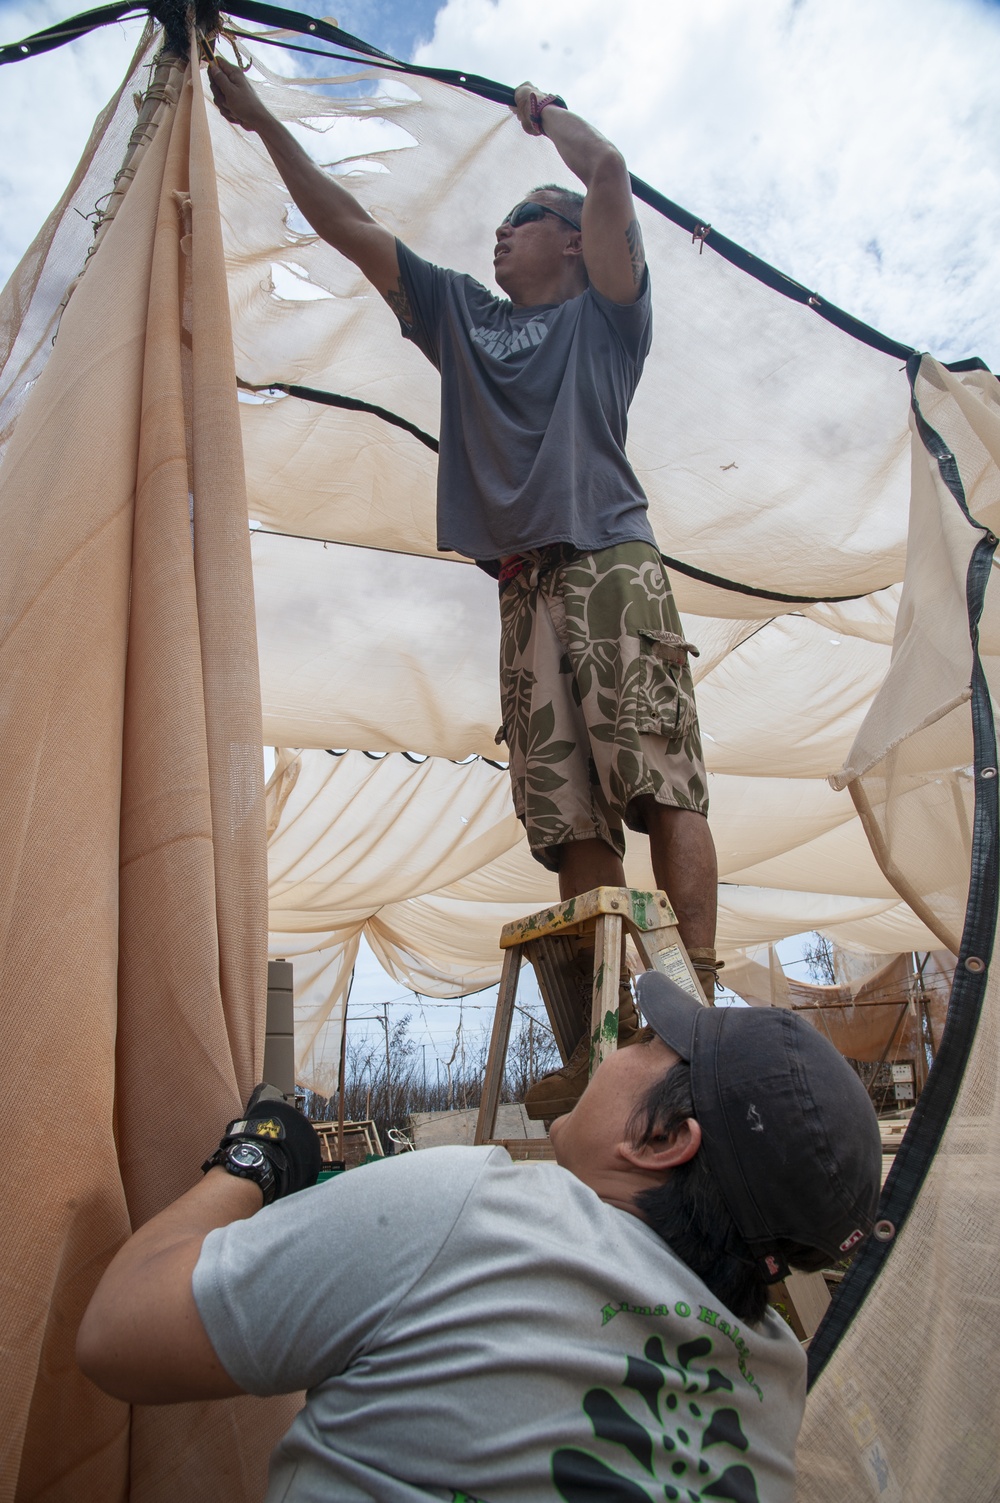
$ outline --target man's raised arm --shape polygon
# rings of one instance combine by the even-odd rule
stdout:
[[[582,244],[584,260],[592,286],[611,301],[622,304],[635,303],[642,285],[645,262],[642,238],[631,191],[628,169],[620,152],[584,119],[557,105],[545,103],[547,97],[532,84],[524,83],[514,93],[518,118],[528,135],[547,134],[567,167],[581,180],[587,189],[582,216]]]
[[[318,235],[353,262],[403,321],[411,322],[407,298],[401,282],[394,236],[363,209],[354,196],[316,165],[283,124],[266,108],[240,69],[217,57],[208,72],[214,99],[225,119],[259,135],[297,207]]]

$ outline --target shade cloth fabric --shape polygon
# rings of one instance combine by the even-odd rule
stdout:
[[[943,1031],[954,970],[954,957],[947,952],[924,953],[916,966],[912,954],[865,958],[877,963],[861,980],[827,985],[805,982],[786,974],[773,945],[758,947],[726,962],[725,986],[753,1006],[778,1006],[797,1010],[847,1057],[862,1061],[916,1060],[920,1082],[926,1070],[926,1050],[929,1043],[932,1052]]]
[[[723,951],[821,925],[861,924],[855,942],[884,953],[941,942],[904,904],[874,859],[856,810],[825,781],[842,764],[888,667],[905,556],[909,483],[908,385],[897,360],[863,348],[719,261],[709,263],[677,228],[640,206],[656,295],[654,347],[630,417],[630,452],[649,497],[653,526],[664,552],[753,588],[798,596],[855,595],[844,602],[777,602],[673,573],[686,634],[700,646],[696,677],[723,881]],[[494,585],[468,563],[434,554],[434,457],[419,441],[367,414],[341,411],[274,394],[241,404],[251,517],[266,738],[281,746],[426,753],[438,759],[496,755],[498,633]],[[303,79],[281,78],[270,63],[258,66],[265,98],[319,162],[331,166],[376,216],[422,255],[488,277],[492,227],[531,183],[565,176],[548,142],[528,141],[502,109],[428,81],[330,75],[322,95]],[[378,403],[433,433],[438,429],[438,378],[400,338],[392,315],[351,266],[297,219],[259,141],[214,121],[239,374],[245,382],[296,381]],[[499,922],[553,897],[553,885],[508,851],[473,908],[430,872],[390,905],[377,883],[365,915],[345,901],[343,917],[321,903],[308,922],[331,961],[299,997],[299,1066],[305,1080],[316,1062],[328,1081],[347,978],[342,941],[364,919],[368,941],[399,982],[444,997],[497,980]],[[313,805],[314,853],[357,823],[386,828],[373,781],[371,795]],[[272,955],[287,950],[286,889],[274,886],[278,851],[272,843]],[[653,879],[639,848],[628,869],[645,886]],[[313,1030],[318,1007],[331,1021],[324,1037]],[[770,348],[783,350],[780,370],[767,363]],[[429,829],[440,815],[428,805],[422,817]]]
[[[374,416],[244,391],[239,407],[245,472],[234,427],[233,383],[297,382],[373,402],[436,434],[438,380],[358,273],[297,218],[260,142],[205,111],[202,80],[162,125],[50,344],[90,235],[80,218],[110,187],[127,137],[134,74],[98,126],[76,177],[0,302],[0,433],[5,531],[6,816],[16,855],[2,875],[9,973],[33,978],[33,1006],[17,1018],[13,1049],[33,1098],[42,1081],[70,1088],[87,1155],[16,1173],[18,1279],[0,1315],[12,1359],[5,1377],[24,1497],[161,1497],[169,1464],[173,1496],[235,1498],[266,1449],[271,1420],[237,1407],[135,1419],[127,1484],[125,1411],[71,1376],[70,1331],[101,1263],[135,1220],[169,1197],[250,1079],[259,1044],[261,892],[245,832],[264,834],[250,743],[260,746],[247,646],[246,511],[249,507],[264,742],[283,748],[268,794],[271,953],[295,959],[299,1078],[328,1085],[360,934],[399,982],[450,997],[497,979],[499,925],[552,899],[552,879],[529,857],[508,805],[504,770],[466,757],[499,757],[495,586],[469,563],[434,553],[434,457],[422,442]],[[866,347],[737,269],[647,207],[639,209],[654,285],[654,345],[631,414],[629,449],[692,641],[721,875],[720,944],[727,955],[812,927],[875,953],[959,946],[967,895],[975,771],[968,699],[972,657],[964,588],[975,533],[910,420],[910,389],[899,359]],[[811,1396],[800,1454],[801,1497],[988,1498],[996,1390],[966,1375],[992,1371],[989,1308],[998,1224],[996,1047],[999,996],[993,982],[954,1121],[884,1272]],[[493,227],[533,183],[567,178],[547,140],[527,138],[504,109],[439,84],[359,72],[306,81],[259,64],[254,80],[311,151],[418,254],[489,279]],[[915,380],[919,403],[961,471],[972,514],[997,529],[998,385],[987,372],[950,373],[926,357]],[[161,1151],[135,1084],[145,1069],[160,1113],[186,1112],[154,1189],[147,1168]],[[981,659],[995,699],[1000,627],[994,588],[981,625]],[[228,710],[218,667],[226,633],[239,642]],[[178,294],[207,224],[208,248],[179,319]],[[633,841],[628,880],[650,886],[648,854]],[[205,496],[219,494],[218,530],[200,529]],[[171,352],[162,369],[146,350],[152,334]],[[194,494],[194,561],[189,552],[188,490]],[[122,994],[114,1001],[120,926]]]
[[[507,771],[477,758],[463,765],[437,758],[282,750],[268,786],[270,954],[295,959],[297,1075],[301,1083],[328,1093],[335,1081],[344,1004],[360,933],[396,982],[431,996],[454,997],[497,983],[500,972],[499,930],[504,923],[558,899],[556,879],[532,859],[511,807]],[[816,927],[868,949],[871,935],[883,935],[892,948],[932,949],[936,938],[898,898],[872,862],[852,808],[821,782],[751,779],[716,777],[716,813],[712,814],[721,853],[719,951],[735,961],[742,946],[766,942]],[[780,859],[771,852],[789,846],[795,882],[814,834],[845,814],[858,834],[854,874],[866,873],[875,897],[729,883],[727,864],[746,870],[754,855],[767,854],[773,881],[781,881]],[[631,836],[626,862],[627,877],[637,888],[655,886],[645,840]]]
[[[940,1143],[877,1280],[811,1389],[798,1455],[799,1497],[809,1503],[852,1497],[924,1503],[949,1495],[981,1503],[995,1496],[997,1474],[996,1387],[993,1321],[996,1246],[1000,1237],[1000,1095],[997,1066],[1000,1025],[1000,987],[989,951],[960,953],[960,966],[987,977],[974,1044]],[[995,741],[989,758],[975,764],[966,695],[972,670],[970,559],[982,541],[993,547],[1000,518],[1000,388],[988,377],[961,380],[924,358],[913,391],[923,420],[942,441],[932,454],[933,436],[914,431],[910,542],[891,670],[861,729],[841,778],[848,779],[884,868],[898,872],[912,897],[943,930],[961,922],[969,880],[967,841],[973,813],[971,783],[996,784]],[[993,564],[979,631],[980,659],[986,682],[981,698],[996,707],[999,600]],[[980,923],[991,946],[996,920],[996,845],[984,849],[983,889],[969,912],[987,905]]]
[[[5,1019],[3,1065],[10,1163],[5,1190],[3,1288],[0,1292],[4,1410],[0,1498],[23,1500],[241,1500],[260,1493],[268,1451],[290,1416],[289,1400],[131,1410],[85,1381],[72,1360],[76,1327],[101,1271],[129,1232],[187,1188],[261,1069],[266,982],[266,885],[259,697],[246,505],[214,169],[203,96],[178,75],[175,106],[167,103],[129,191],[63,314],[55,346],[21,410],[3,465],[2,683],[6,857],[0,878]]]

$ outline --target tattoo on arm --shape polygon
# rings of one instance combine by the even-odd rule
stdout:
[[[401,323],[411,329],[414,324],[414,318],[409,301],[407,292],[401,278],[399,278],[395,289],[390,289],[384,294],[386,301]]]
[[[625,230],[625,236],[628,246],[631,263],[634,286],[638,287],[642,279],[645,264],[644,249],[638,219],[632,219]]]

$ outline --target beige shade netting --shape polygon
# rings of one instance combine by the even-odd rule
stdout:
[[[11,1157],[6,1182],[2,1287],[3,1413],[0,1497],[19,1500],[206,1499],[235,1503],[260,1494],[268,1451],[291,1417],[294,1400],[130,1409],[85,1381],[72,1361],[76,1326],[100,1272],[130,1230],[185,1191],[260,1072],[266,981],[266,888],[260,712],[245,492],[213,162],[203,97],[180,79],[117,217],[63,315],[56,344],[18,419],[3,465],[3,684],[5,861],[0,879],[6,1019],[3,1066]]]
[[[965,701],[973,671],[967,590],[972,554],[984,531],[1000,528],[1000,403],[996,381],[983,374],[960,380],[925,358],[914,389],[923,417],[942,439],[943,463],[936,462],[921,436],[914,437],[912,510],[907,567],[892,668],[862,727],[844,773],[886,867],[897,867],[914,902],[946,933],[961,928],[965,906],[974,797],[993,808],[992,828],[979,850],[979,886],[970,909],[979,919],[967,929],[952,1007],[968,1010],[986,981],[968,1064],[958,1063],[959,1092],[918,1194],[877,1279],[811,1390],[799,1450],[799,1496],[810,1503],[870,1497],[889,1503],[929,1503],[946,1497],[984,1503],[995,1498],[1000,1468],[996,1363],[996,1249],[1000,1242],[1000,1096],[1000,988],[989,970],[996,918],[997,882],[995,716],[1000,609],[995,577],[987,585],[979,636],[982,670],[978,706],[982,719],[975,763],[968,705]],[[942,473],[953,459],[971,517],[965,515]]]
[[[948,951],[931,952],[916,959],[911,953],[883,958],[860,979],[819,985],[787,976],[773,945],[747,950],[726,968],[726,986],[752,1005],[781,1007],[799,1011],[846,1056],[854,1060],[879,1063],[901,1059],[914,1065],[918,1086],[925,1074],[927,1046],[934,1050],[942,1037],[954,973],[954,956]]]
[[[89,1157],[18,1185],[25,1243],[42,1250],[3,1306],[13,1362],[4,1383],[18,1417],[10,1477],[24,1441],[20,1498],[119,1497],[129,1463],[134,1497],[160,1497],[158,1466],[175,1466],[186,1498],[247,1497],[276,1419],[240,1419],[241,1406],[134,1418],[126,1464],[126,1412],[71,1375],[71,1330],[101,1264],[131,1223],[181,1188],[254,1072],[262,989],[264,817],[257,774],[261,739],[280,748],[266,803],[270,953],[295,960],[298,1078],[331,1087],[353,961],[362,935],[399,983],[446,998],[496,981],[500,924],[554,897],[552,878],[530,858],[512,812],[498,745],[496,585],[469,563],[435,554],[433,454],[416,438],[369,415],[234,389],[295,382],[375,403],[436,434],[439,381],[359,274],[299,221],[260,143],[205,110],[204,81],[167,107],[120,210],[49,342],[89,242],[76,214],[106,193],[130,132],[130,79],[98,129],[73,184],[4,296],[0,419],[7,546],[17,564],[7,581],[8,813],[22,852],[6,869],[8,964],[33,984],[15,1044],[29,1097],[55,1079],[81,1125]],[[639,211],[653,276],[656,340],[631,416],[630,446],[663,553],[731,585],[672,574],[686,632],[701,648],[696,675],[720,864],[720,949],[737,971],[752,950],[808,928],[879,955],[958,948],[968,887],[974,784],[965,575],[975,536],[909,421],[909,387],[899,357],[869,347],[740,271],[644,205]],[[973,1403],[944,1346],[986,1341],[990,1268],[960,1241],[997,1245],[996,1204],[976,1187],[996,1177],[994,992],[956,1114],[909,1223],[810,1400],[800,1457],[803,1499],[870,1495],[875,1433],[901,1498],[933,1502],[957,1472],[947,1447],[964,1435],[973,1477],[962,1498],[986,1498],[989,1384]],[[547,142],[527,139],[503,108],[431,81],[355,73],[319,81],[280,77],[261,62],[254,80],[315,156],[419,253],[489,279],[493,225],[532,184],[567,177]],[[925,358],[917,386],[928,420],[955,450],[975,515],[996,506],[997,384],[984,372],[951,373]],[[250,682],[248,559],[252,561],[261,705]],[[983,663],[995,675],[998,632],[992,603],[983,626]],[[178,323],[178,280],[202,251],[191,303]],[[628,880],[652,884],[644,842],[632,842]],[[47,1444],[57,1410],[77,1414],[57,1448]],[[212,543],[199,528],[199,498],[212,496]]]

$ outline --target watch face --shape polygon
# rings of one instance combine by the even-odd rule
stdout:
[[[258,1146],[248,1143],[239,1143],[232,1146],[229,1152],[229,1158],[235,1164],[248,1169],[256,1169],[264,1164],[265,1156]]]

